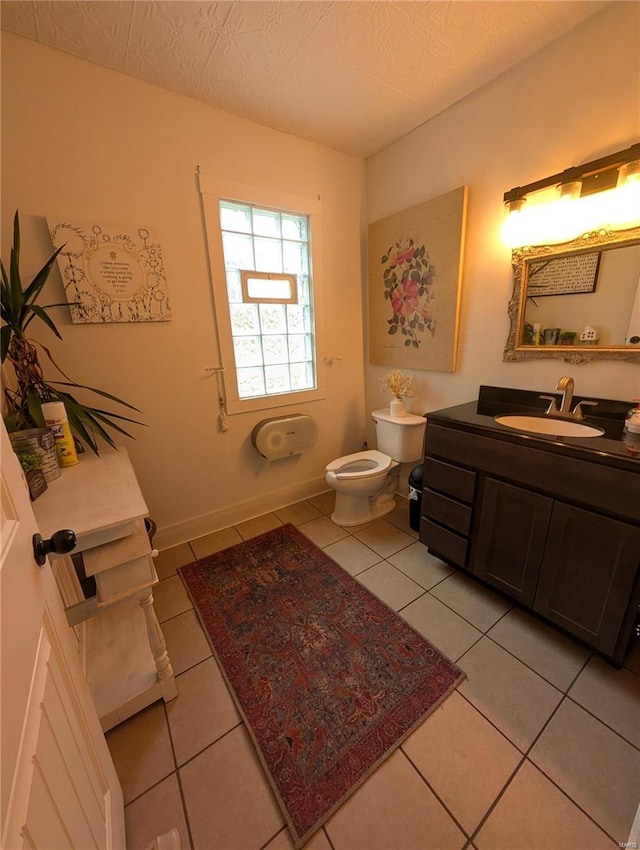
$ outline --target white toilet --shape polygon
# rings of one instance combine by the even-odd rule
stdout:
[[[400,417],[391,416],[388,408],[374,411],[370,414],[376,423],[378,450],[363,451],[338,458],[327,465],[325,471],[325,479],[328,485],[336,491],[335,507],[331,518],[337,524],[343,526],[359,525],[381,517],[393,511],[396,505],[394,494],[397,488],[400,463],[420,460],[422,456],[426,418],[411,414]]]

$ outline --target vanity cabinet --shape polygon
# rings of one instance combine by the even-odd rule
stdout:
[[[62,475],[33,506],[42,537],[49,538],[56,530],[68,528],[76,532],[77,544],[71,555],[48,555],[64,604],[68,622],[74,633],[79,654],[102,727],[106,731],[160,698],[166,701],[177,695],[176,683],[163,634],[154,610],[152,588],[158,581],[144,519],[148,511],[126,451],[122,447],[118,451],[104,450],[99,457],[83,455],[79,464],[64,470]]]
[[[555,502],[548,531],[533,610],[608,656],[615,657],[618,649],[623,655],[627,644],[617,647],[620,636],[625,634],[623,627],[640,564],[640,528],[560,502]]]
[[[529,441],[521,445],[429,421],[427,428],[425,470],[420,537],[433,553],[453,563],[584,642],[617,664],[622,663],[640,600],[640,474],[546,451]]]
[[[487,478],[483,483],[483,491],[479,499],[479,518],[473,570],[476,575],[524,605],[533,606],[553,503],[550,498],[498,480]]]

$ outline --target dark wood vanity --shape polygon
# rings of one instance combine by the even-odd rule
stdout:
[[[492,417],[507,410],[539,409],[538,394],[514,390],[510,402],[507,389],[482,387],[479,401],[427,414],[427,423],[420,539],[433,552],[593,648],[616,665],[623,662],[640,602],[640,460],[627,454],[621,440],[624,405],[600,399],[605,418],[588,418],[606,429],[599,438],[562,438],[522,433],[497,424]]]

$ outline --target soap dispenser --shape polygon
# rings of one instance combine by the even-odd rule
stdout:
[[[626,416],[625,421],[623,435],[623,442],[628,451],[635,455],[640,455],[640,399],[634,399],[635,403],[635,407],[629,410]]]

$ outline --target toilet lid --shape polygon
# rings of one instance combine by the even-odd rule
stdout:
[[[385,472],[391,467],[392,459],[387,455],[376,450],[370,450],[344,456],[333,461],[325,467],[327,472],[332,472],[341,479],[353,479],[364,478]]]

